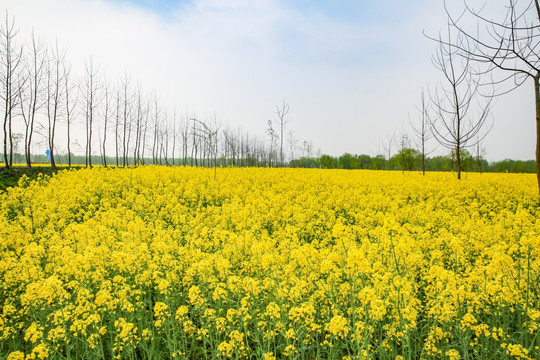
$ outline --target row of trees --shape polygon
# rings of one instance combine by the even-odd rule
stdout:
[[[340,156],[322,155],[302,156],[287,163],[288,167],[307,168],[349,169],[391,170],[402,171],[422,171],[422,159],[420,151],[414,150],[410,161],[406,163],[407,168],[404,168],[403,157],[399,153],[392,156],[389,161],[383,154],[372,156],[364,154],[356,155],[346,153]],[[478,159],[468,151],[464,149],[461,161],[462,171],[469,172],[498,172],[521,173],[533,173],[537,170],[535,160],[524,161],[507,159],[502,161],[490,162],[483,158]],[[446,156],[441,155],[425,157],[425,171],[452,171],[457,172],[455,153],[451,153]],[[73,165],[85,165],[85,159],[84,155],[71,155]],[[218,167],[232,166],[231,160],[221,156],[216,159]],[[68,162],[68,154],[56,154],[57,164],[65,166]],[[33,163],[48,163],[47,155],[33,155]],[[183,164],[183,158],[175,158],[175,163],[169,162],[170,166],[179,166]],[[91,161],[96,164],[100,164],[104,161],[99,155],[95,155]],[[266,166],[262,163],[250,163],[243,161],[241,166]],[[15,153],[14,157],[15,161],[24,161],[24,154]],[[116,159],[112,156],[106,159],[107,163],[113,164]],[[192,161],[188,157],[187,164]],[[148,159],[149,164],[152,159]]]
[[[84,151],[85,165],[90,166],[96,163],[120,166],[147,164],[207,166],[217,166],[217,158],[224,165],[247,166],[284,166],[295,156],[312,156],[312,143],[297,140],[292,131],[287,131],[289,105],[284,101],[276,107],[275,119],[269,121],[265,137],[253,136],[241,128],[227,125],[216,115],[199,117],[191,113],[180,114],[164,106],[155,92],[146,93],[140,84],[126,74],[117,81],[111,82],[93,62],[91,58],[85,62],[85,73],[79,76],[72,72],[65,53],[56,43],[51,45],[40,39],[32,32],[30,40],[19,44],[14,19],[6,14],[5,21],[0,28],[0,79],[3,122],[3,161],[6,167],[12,166],[16,153],[24,153],[24,161],[28,167],[32,166],[36,146],[43,150],[36,153],[47,153],[52,166],[56,166],[59,149],[66,154],[67,165],[73,165],[73,153]]]
[[[359,155],[354,155],[346,153],[338,157],[328,155],[324,155],[314,158],[308,158],[304,157],[291,162],[291,166],[336,169],[359,169],[382,170],[415,171],[453,171],[457,173],[457,161],[455,151],[446,156],[441,155],[422,158],[421,153],[416,150],[408,149],[404,152],[399,152],[388,159],[383,155],[372,156],[363,154]],[[535,161],[506,160],[490,163],[482,157],[478,158],[465,149],[461,152],[461,161],[460,163],[462,171],[473,172],[500,172],[523,173],[534,173],[536,169]]]

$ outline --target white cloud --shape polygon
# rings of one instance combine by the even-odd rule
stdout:
[[[290,104],[290,126],[299,138],[311,140],[326,153],[376,153],[387,133],[408,126],[408,113],[413,119],[421,88],[429,83],[435,84],[439,75],[431,65],[430,57],[436,46],[422,35],[423,28],[435,33],[444,23],[442,4],[425,0],[413,3],[401,1],[385,2],[370,2],[365,11],[377,11],[372,20],[368,14],[358,13],[358,21],[351,14],[346,19],[324,10],[341,5],[335,1],[305,12],[301,6],[291,7],[285,2],[266,0],[198,0],[166,15],[124,3],[100,0],[5,0],[2,5],[14,15],[23,35],[27,37],[33,25],[38,34],[65,47],[74,67],[82,73],[85,59],[90,55],[113,82],[125,72],[140,80],[147,91],[155,89],[167,104],[205,114],[219,113],[229,124],[237,124],[263,137],[266,120],[274,116],[275,105],[283,99]],[[494,129],[487,140],[489,158],[532,158],[534,154],[534,137],[529,134],[535,123],[528,88],[498,102]]]

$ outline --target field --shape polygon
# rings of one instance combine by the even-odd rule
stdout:
[[[218,168],[216,181],[211,169],[191,168],[140,167],[125,169],[98,168],[62,171],[51,178],[21,179],[18,186],[0,195],[0,359],[130,358],[157,359],[452,359],[540,359],[540,217],[534,174],[468,174],[459,182],[452,173],[403,173],[399,172],[287,169]]]

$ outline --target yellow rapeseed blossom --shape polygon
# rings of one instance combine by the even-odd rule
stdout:
[[[7,360],[24,360],[25,358],[25,357],[24,353],[19,351],[15,351],[15,352],[10,353],[7,358]]]
[[[417,173],[299,169],[221,168],[215,181],[211,170],[202,168],[141,166],[132,168],[102,168],[65,170],[50,178],[21,179],[19,185],[0,194],[0,358],[18,359],[109,358],[199,358],[204,355],[225,358],[328,358],[435,359],[486,358],[499,355],[515,359],[539,359],[540,301],[537,284],[540,272],[540,213],[534,174],[466,174],[459,182],[452,173]]]

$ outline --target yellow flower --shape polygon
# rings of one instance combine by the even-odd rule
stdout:
[[[459,360],[461,357],[459,351],[455,350],[456,349],[453,349],[446,351],[446,356],[447,356],[449,360]]]
[[[15,351],[15,352],[10,353],[7,358],[7,360],[24,360],[25,358],[24,353],[19,351]]]
[[[162,357],[192,357],[211,350],[221,357],[245,359],[257,349],[248,348],[259,341],[269,342],[265,351],[276,350],[282,356],[298,357],[302,351],[331,357],[362,344],[358,357],[390,357],[394,348],[408,339],[428,358],[481,358],[500,350],[514,359],[538,358],[540,349],[532,345],[539,328],[540,310],[535,281],[540,270],[540,217],[535,174],[468,174],[458,182],[451,172],[422,174],[385,171],[303,169],[221,168],[217,180],[208,168],[141,166],[137,167],[80,169],[60,172],[52,178],[40,177],[37,181],[21,180],[21,186],[0,193],[0,267],[3,301],[0,310],[0,343],[7,345],[0,357],[48,357],[66,348],[82,345],[112,350],[111,358],[135,357],[147,341],[163,342]],[[237,160],[250,144],[243,141],[223,144]],[[517,339],[502,329],[524,329]],[[14,348],[21,334],[26,350]],[[419,321],[431,326],[418,332]],[[462,347],[463,335],[471,346]]]
[[[266,310],[265,312],[266,316],[267,316],[272,319],[280,319],[281,315],[281,310],[279,306],[274,302],[272,302],[266,306]]]
[[[350,332],[350,328],[347,325],[347,319],[341,316],[337,315],[330,320],[329,324],[326,325],[325,329],[333,335],[338,336],[342,338],[346,336]]]

